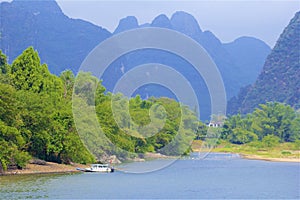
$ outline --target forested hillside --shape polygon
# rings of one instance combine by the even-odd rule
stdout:
[[[138,153],[153,152],[159,152],[170,155],[182,154],[190,151],[190,142],[195,138],[196,130],[203,126],[191,111],[177,102],[166,98],[143,100],[138,96],[129,100],[130,115],[134,121],[130,121],[128,117],[122,117],[118,120],[123,124],[117,124],[111,109],[111,101],[115,101],[122,111],[126,109],[127,99],[120,94],[105,94],[105,89],[97,78],[83,72],[78,75],[79,83],[74,87],[75,77],[71,71],[63,71],[59,77],[49,72],[46,64],[41,64],[39,56],[33,47],[29,47],[9,65],[6,56],[0,51],[0,126],[0,167],[4,169],[11,166],[24,167],[32,157],[60,163],[91,163],[97,160],[103,161],[103,156],[116,155],[119,159],[124,160],[130,157],[136,157]],[[72,98],[73,88],[75,101],[79,101],[81,109],[93,110],[95,107],[98,117],[98,121],[110,142],[104,141],[101,135],[91,128],[93,122],[87,121],[77,121],[79,127],[84,127],[84,134],[78,134],[73,117],[72,104]],[[147,129],[142,128],[150,122],[149,111],[153,107],[157,119],[165,119],[165,124],[161,127],[152,126]],[[87,87],[97,87],[96,99],[94,103],[88,94],[84,95]],[[177,134],[180,138],[175,140],[176,144],[162,150],[174,139]],[[180,134],[177,133],[182,120],[184,124]],[[155,134],[149,136],[147,130],[155,130]],[[162,105],[165,111],[161,110]]]
[[[238,98],[233,98],[229,103],[228,109],[230,114],[239,112],[246,113],[253,111],[259,105],[271,101],[276,101],[286,103],[290,105],[296,109],[300,109],[300,80],[299,82],[300,74],[300,12],[298,12],[285,29],[281,35],[271,53],[267,58],[262,72],[254,84],[243,89],[241,91]]]

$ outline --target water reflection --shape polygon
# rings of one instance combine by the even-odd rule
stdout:
[[[237,154],[223,154],[215,153],[211,154],[204,159],[200,159],[196,152],[188,157],[178,160],[166,168],[150,173],[137,174],[123,173],[125,171],[146,169],[148,165],[157,165],[157,162],[165,162],[165,160],[156,160],[139,163],[128,163],[117,167],[123,167],[123,172],[117,171],[114,173],[82,173],[70,175],[27,175],[8,176],[0,177],[0,199],[91,199],[143,199],[147,198],[158,199],[202,199],[221,199],[225,198],[230,199],[259,199],[263,198],[274,199],[300,199],[299,187],[300,183],[299,163],[291,163],[271,162],[241,159]]]
[[[34,179],[32,175],[24,175],[0,176],[0,189],[1,199],[31,199],[48,198],[47,190],[45,186],[49,184],[52,181],[60,177],[66,175],[51,175],[47,174],[49,175],[34,175]]]

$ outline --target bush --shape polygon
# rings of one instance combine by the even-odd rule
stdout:
[[[31,158],[31,156],[27,153],[29,152],[21,152],[19,151],[14,157],[15,162],[16,164],[19,169],[23,169]]]
[[[232,134],[228,136],[228,138],[231,143],[238,144],[243,144],[258,140],[258,136],[255,134],[249,131],[241,129],[242,128],[236,128],[234,129]]]
[[[284,155],[291,155],[292,153],[288,151],[282,151],[281,154]]]
[[[5,161],[5,160],[0,159],[0,174],[7,170],[7,165]]]
[[[264,147],[263,143],[260,141],[252,141],[254,142],[250,142],[249,145],[251,147],[255,148],[260,149]]]
[[[263,145],[266,147],[270,148],[274,147],[278,145],[280,141],[280,138],[276,136],[272,135],[269,135],[265,136],[262,140]]]
[[[296,140],[293,144],[294,144],[294,148],[292,149],[296,150],[300,150],[300,140]]]

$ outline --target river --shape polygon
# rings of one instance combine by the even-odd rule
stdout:
[[[88,173],[56,175],[28,175],[6,176],[0,177],[0,199],[76,199],[111,198],[118,199],[122,198],[131,199],[157,198],[162,199],[170,198],[175,199],[191,199],[189,198],[199,199],[204,198],[225,199],[300,199],[300,167],[299,163],[293,163],[273,162],[243,159],[233,154],[209,154],[206,159],[197,159],[197,154],[193,154],[188,158],[179,160],[167,167],[157,171],[146,173],[133,174],[118,171],[110,174]],[[142,166],[151,165],[158,162],[165,162],[162,160],[155,160],[142,163],[132,163],[120,166],[120,168],[129,170]]]

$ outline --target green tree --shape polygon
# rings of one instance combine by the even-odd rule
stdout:
[[[0,49],[0,75],[1,73],[4,74],[8,74],[10,71],[10,67],[7,62],[7,58],[5,54],[4,55]]]
[[[73,89],[75,81],[75,76],[71,70],[65,70],[67,71],[63,71],[60,75],[60,77],[63,83],[64,94],[64,98],[68,98],[67,97],[71,98],[72,96]]]
[[[7,84],[4,84],[0,83],[0,119],[9,125],[13,126],[17,124],[16,117],[17,117],[20,110],[18,108],[18,102],[16,98],[16,90],[11,86]]]
[[[10,76],[16,89],[21,90],[29,90],[35,92],[40,92],[42,89],[43,84],[42,81],[43,77],[42,76],[42,71],[48,66],[44,65],[40,66],[40,59],[37,52],[32,47],[27,48],[22,54],[13,61],[11,69],[11,73]]]
[[[281,142],[288,142],[293,140],[294,134],[291,126],[294,119],[296,117],[295,112],[290,106],[281,103],[275,102],[268,102],[268,103],[261,105],[260,104],[261,109],[256,109],[253,113],[253,119],[254,123],[252,127],[254,131],[259,137],[261,139],[265,136],[271,134],[272,134],[280,138]]]
[[[151,98],[143,101],[140,96],[129,99],[120,94],[105,93],[105,89],[97,78],[88,73],[80,72],[76,78],[71,71],[65,71],[58,77],[50,73],[46,64],[41,64],[38,54],[32,47],[30,47],[14,60],[11,68],[7,63],[5,55],[0,52],[0,65],[1,69],[0,80],[0,167],[5,169],[9,165],[16,165],[21,168],[25,166],[31,156],[50,161],[61,163],[68,163],[75,162],[84,163],[95,162],[95,157],[100,160],[111,155],[117,155],[120,159],[124,159],[135,156],[139,153],[152,152],[161,152],[175,155],[190,152],[190,142],[196,137],[195,133],[200,131],[199,127],[204,128],[191,111],[186,107],[171,99],[165,98]],[[88,117],[96,110],[98,119]],[[112,101],[117,110],[117,116],[112,110]],[[83,115],[79,118],[73,119],[73,113]],[[100,123],[102,130],[99,131],[97,127]],[[88,111],[82,114],[82,110]],[[76,129],[80,132],[79,136]]]
[[[228,138],[231,143],[238,144],[243,144],[258,140],[258,136],[255,134],[251,132],[241,128],[235,128],[234,130],[233,128],[232,134],[229,135]]]
[[[268,135],[266,136],[262,139],[263,146],[264,145],[266,147],[271,148],[277,146],[279,144],[280,138],[276,136],[272,135]]]
[[[291,131],[289,136],[289,140],[295,142],[293,141],[300,140],[300,116],[297,116],[291,123]]]

